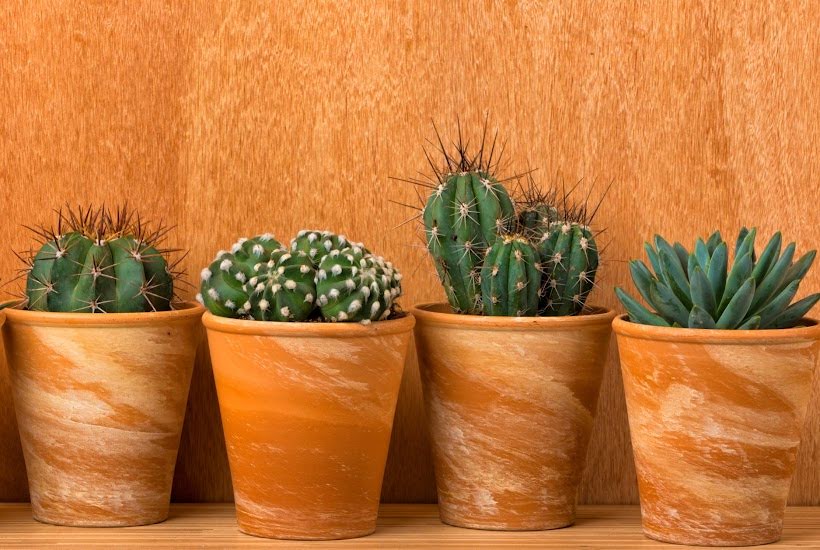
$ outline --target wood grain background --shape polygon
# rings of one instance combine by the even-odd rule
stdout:
[[[780,228],[804,250],[818,246],[820,102],[818,79],[820,9],[811,2],[577,2],[409,0],[401,2],[215,2],[16,0],[0,4],[0,278],[9,279],[18,265],[10,250],[28,248],[30,240],[20,224],[50,222],[50,210],[66,203],[129,201],[153,216],[177,224],[176,242],[191,251],[185,265],[195,275],[214,253],[240,236],[269,231],[286,240],[300,227],[330,228],[348,234],[394,260],[406,272],[404,304],[443,298],[430,262],[418,246],[413,223],[391,230],[412,213],[387,201],[417,201],[411,186],[390,182],[389,175],[411,175],[426,168],[420,145],[432,136],[431,118],[452,133],[457,115],[474,139],[485,114],[508,142],[509,172],[537,166],[539,183],[598,181],[590,196],[596,201],[605,182],[616,182],[597,218],[610,244],[596,303],[615,307],[612,284],[627,284],[626,259],[640,255],[642,242],[656,232],[688,242],[716,228],[732,236],[741,224],[757,224],[764,234]],[[174,489],[177,501],[230,500],[230,484],[207,352],[203,349],[195,372]],[[613,344],[581,496],[585,503],[632,503],[637,497],[620,376]],[[435,494],[421,407],[417,365],[411,356],[405,373],[383,493],[385,501],[433,501]],[[0,372],[0,500],[21,500],[27,493],[4,367]],[[820,392],[812,402],[791,501],[820,505]],[[804,283],[802,293],[820,288],[820,267]]]

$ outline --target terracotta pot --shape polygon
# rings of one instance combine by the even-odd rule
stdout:
[[[178,310],[165,312],[104,314],[40,312],[7,308],[3,333],[17,417],[28,477],[34,518],[42,522],[73,526],[127,526],[157,523],[167,518],[173,474],[197,344],[202,334],[200,319],[203,309],[195,304],[185,304]]]
[[[239,529],[247,534],[273,538],[322,540],[360,537],[374,532],[395,407],[414,318],[410,314],[398,319],[365,325],[350,323],[297,323],[248,321],[223,318],[206,313],[204,317],[232,476]]]
[[[566,527],[574,522],[578,486],[583,467],[609,344],[613,312],[597,308],[594,314],[568,317],[490,317],[454,314],[446,304],[423,304],[412,310],[417,317],[416,342],[432,443],[441,521],[455,526],[501,530],[530,530]]]
[[[779,539],[804,418],[812,386],[812,377],[820,355],[820,325],[808,319],[809,326],[777,330],[704,330],[655,327],[631,323],[622,316],[613,322],[617,338],[639,485],[644,533],[651,538],[672,543],[723,546],[767,544]]]

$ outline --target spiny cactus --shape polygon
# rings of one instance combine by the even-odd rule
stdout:
[[[484,314],[494,316],[534,316],[538,314],[541,277],[538,252],[528,239],[520,235],[500,235],[488,250],[481,272],[481,283]]]
[[[315,270],[307,254],[302,251],[288,251],[268,233],[251,239],[241,239],[232,247],[231,252],[220,251],[210,266],[201,272],[201,290],[197,298],[215,315],[227,317],[279,321],[300,321],[308,319],[314,308],[316,291],[315,284]]]
[[[317,268],[325,256],[333,250],[341,250],[348,247],[356,246],[368,252],[362,243],[352,243],[343,235],[338,235],[329,231],[317,230],[300,230],[297,235],[291,242],[291,251],[304,251]]]
[[[593,288],[599,262],[598,248],[590,228],[585,224],[567,219],[550,223],[549,228],[539,237],[537,245],[543,273],[542,285],[539,291],[539,314],[545,316],[560,316],[580,314],[583,310],[588,296]]]
[[[354,321],[367,322],[385,319],[391,314],[395,299],[401,295],[401,275],[391,263],[378,256],[369,253],[362,247],[355,245],[341,250],[334,249],[322,259],[317,274],[317,282],[318,304],[325,319],[332,321]]]
[[[452,156],[439,140],[445,163],[444,168],[439,168],[431,162],[437,182],[424,207],[422,217],[424,223],[427,247],[434,260],[438,275],[445,289],[449,301],[454,311],[473,314],[481,312],[480,274],[482,262],[487,249],[496,239],[497,235],[508,231],[512,228],[515,218],[513,203],[506,189],[493,175],[493,153],[496,141],[485,159],[484,138],[480,150],[474,155],[470,154],[459,136],[456,154]]]
[[[795,243],[790,243],[781,253],[782,237],[780,232],[775,233],[758,258],[754,250],[756,229],[749,230],[743,227],[736,242],[733,266],[728,268],[728,246],[717,231],[705,241],[699,238],[692,253],[679,243],[671,245],[659,235],[654,237],[654,247],[646,242],[645,249],[653,270],[637,259],[630,262],[630,270],[635,287],[656,312],[650,311],[621,289],[616,287],[616,293],[626,308],[631,321],[642,324],[709,329],[757,329],[794,327],[820,299],[820,292],[791,304],[800,283],[814,260],[817,251],[811,250],[794,262]]]
[[[165,257],[170,249],[162,249],[161,244],[169,229],[163,225],[152,228],[126,207],[112,211],[104,207],[97,208],[59,210],[56,230],[41,228],[32,230],[45,241],[37,252],[27,259],[26,306],[29,310],[60,312],[115,313],[159,311],[169,310],[174,296],[174,280],[176,275]]]

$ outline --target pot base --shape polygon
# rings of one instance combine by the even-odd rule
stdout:
[[[728,528],[709,532],[696,532],[683,530],[674,532],[655,530],[644,525],[643,532],[648,538],[667,543],[683,545],[711,547],[735,547],[756,546],[774,543],[781,539],[782,525],[755,526],[744,528],[738,528],[732,529]]]
[[[250,525],[244,521],[238,524],[239,531],[247,535],[260,538],[284,540],[309,541],[323,541],[340,540],[360,538],[373,534],[376,530],[375,524],[371,527],[363,529],[342,531],[338,530],[323,532],[315,526],[306,526],[305,530],[289,529],[283,526],[278,527],[272,527],[269,525],[254,524]]]
[[[559,529],[572,526],[575,522],[574,518],[566,520],[562,520],[529,522],[525,521],[514,523],[507,521],[502,522],[476,521],[462,520],[450,518],[446,518],[440,515],[440,520],[444,523],[451,526],[468,529],[492,531],[538,531]]]
[[[164,522],[169,518],[167,510],[165,513],[151,517],[98,519],[96,520],[86,518],[88,517],[72,518],[50,516],[34,513],[32,515],[33,519],[41,523],[58,526],[85,528],[104,528],[133,527],[151,525]]]

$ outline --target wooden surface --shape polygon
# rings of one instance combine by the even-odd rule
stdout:
[[[420,143],[432,137],[431,118],[451,134],[458,115],[472,137],[486,112],[508,144],[509,172],[537,166],[538,182],[597,180],[593,202],[606,182],[616,182],[597,218],[609,247],[594,303],[615,306],[611,285],[627,283],[626,259],[641,254],[641,243],[655,232],[689,242],[717,227],[732,236],[740,224],[757,224],[765,235],[780,228],[804,250],[818,246],[820,97],[817,93],[820,11],[815,3],[693,1],[485,2],[448,1],[280,3],[222,0],[212,2],[17,0],[0,3],[0,273],[7,280],[19,265],[9,250],[30,246],[22,223],[49,222],[49,210],[66,202],[129,201],[151,215],[177,225],[177,244],[192,249],[185,264],[193,275],[235,237],[269,230],[286,240],[300,227],[330,228],[344,232],[394,260],[406,272],[404,304],[444,297],[411,224],[390,230],[412,214],[387,200],[416,201],[412,188],[387,179],[426,169]],[[197,363],[175,484],[175,499],[182,501],[225,500],[231,492],[207,352],[203,349]],[[637,497],[620,376],[613,344],[581,494],[583,502],[630,503]],[[405,372],[383,493],[387,501],[433,501],[434,490],[415,359],[411,357]],[[6,374],[0,376],[0,500],[25,499],[25,481],[10,409]],[[820,505],[820,394],[812,401],[791,502]],[[805,281],[801,294],[820,287],[820,268]]]
[[[32,520],[28,505],[0,504],[0,546],[5,549],[20,548],[41,548],[58,543],[63,548],[256,548],[260,547],[275,548],[471,548],[475,547],[500,548],[530,548],[631,550],[636,549],[663,549],[671,546],[644,537],[641,530],[639,508],[635,506],[585,506],[580,508],[576,524],[567,528],[548,531],[485,531],[453,527],[440,523],[436,506],[421,504],[382,504],[376,533],[367,537],[342,541],[316,542],[278,541],[253,537],[238,532],[233,505],[225,504],[177,504],[172,506],[170,518],[164,523],[144,527],[122,528],[68,528],[42,524]],[[787,509],[782,540],[771,547],[780,549],[816,548],[820,546],[820,509],[813,507],[795,507]],[[686,545],[675,548],[694,548]]]

